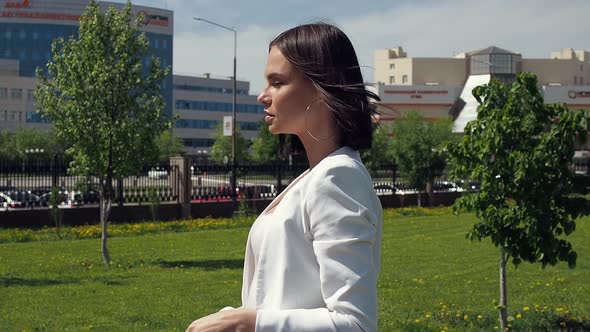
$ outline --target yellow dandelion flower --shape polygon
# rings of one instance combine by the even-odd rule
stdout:
[[[420,323],[421,320],[420,319],[416,319],[415,322],[416,323]]]
[[[523,309],[525,311],[529,311],[530,309],[530,307],[528,306],[524,306]]]
[[[464,315],[463,318],[464,320],[468,320],[469,318],[469,316],[468,315]]]
[[[521,319],[522,318],[522,314],[520,313],[519,312],[516,316],[517,319]]]
[[[483,316],[481,315],[477,315],[477,319],[479,320],[483,319]]]
[[[430,312],[429,314],[428,312],[425,316],[425,318],[430,318],[431,316]]]

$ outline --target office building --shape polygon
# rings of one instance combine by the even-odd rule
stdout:
[[[588,51],[568,49],[551,53],[548,59],[526,59],[517,53],[491,46],[484,49],[462,53],[450,58],[412,58],[400,47],[375,51],[375,72],[376,88],[385,106],[389,109],[382,119],[386,121],[395,119],[412,108],[422,112],[425,118],[435,119],[451,115],[455,120],[455,132],[461,132],[468,121],[475,119],[477,105],[470,91],[478,85],[487,83],[493,78],[503,81],[512,81],[519,72],[531,72],[537,75],[546,103],[565,102],[571,109],[590,108],[590,57]]]
[[[44,68],[51,57],[51,44],[55,38],[61,37],[66,38],[77,35],[80,17],[90,1],[86,0],[7,0],[0,3],[0,130],[13,130],[19,127],[30,127],[46,130],[52,126],[36,113],[33,92],[35,88],[35,71],[37,67]],[[142,6],[133,6],[132,11],[135,16],[143,12],[145,25],[141,28],[149,40],[151,54],[159,57],[163,66],[172,66],[173,32],[173,12],[168,10]],[[166,101],[167,112],[172,113],[172,75],[170,74],[162,81],[162,93]],[[109,7],[122,8],[124,4],[108,2],[99,2],[99,6],[104,10]]]
[[[178,117],[174,127],[174,134],[181,139],[187,150],[187,155],[207,157],[214,142],[214,137],[215,128],[223,122],[223,116],[232,116],[233,98],[233,80],[228,78],[213,78],[208,73],[202,77],[175,75],[173,79],[174,112]],[[256,137],[259,129],[260,122],[263,118],[264,109],[262,105],[258,103],[255,96],[249,94],[249,82],[237,80],[236,85],[236,112],[237,128],[246,139],[252,139]]]

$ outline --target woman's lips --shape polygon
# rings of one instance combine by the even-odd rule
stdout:
[[[265,112],[265,119],[264,117],[265,122],[270,123],[273,119],[274,117],[275,116],[267,112]]]

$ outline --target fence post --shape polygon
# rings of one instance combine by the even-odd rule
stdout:
[[[58,169],[57,162],[57,154],[53,156],[51,166],[50,164],[51,172],[51,185],[52,189],[58,186],[58,172],[57,167]]]
[[[190,193],[192,184],[191,177],[189,158],[181,156],[170,157],[170,169],[169,184],[172,188],[173,193],[176,195],[181,206],[181,217],[185,219],[191,217],[190,198]]]
[[[120,176],[117,180],[117,188],[118,204],[119,206],[123,206],[124,201],[123,192],[123,178],[121,177]]]

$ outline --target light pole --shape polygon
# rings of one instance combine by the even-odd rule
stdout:
[[[237,187],[236,182],[237,178],[236,149],[236,61],[237,39],[237,32],[235,29],[210,21],[202,18],[194,17],[193,19],[211,24],[230,31],[234,32],[234,47],[233,70],[233,92],[232,115],[232,162],[231,177],[230,181],[232,201],[235,203],[236,201],[236,189]]]

